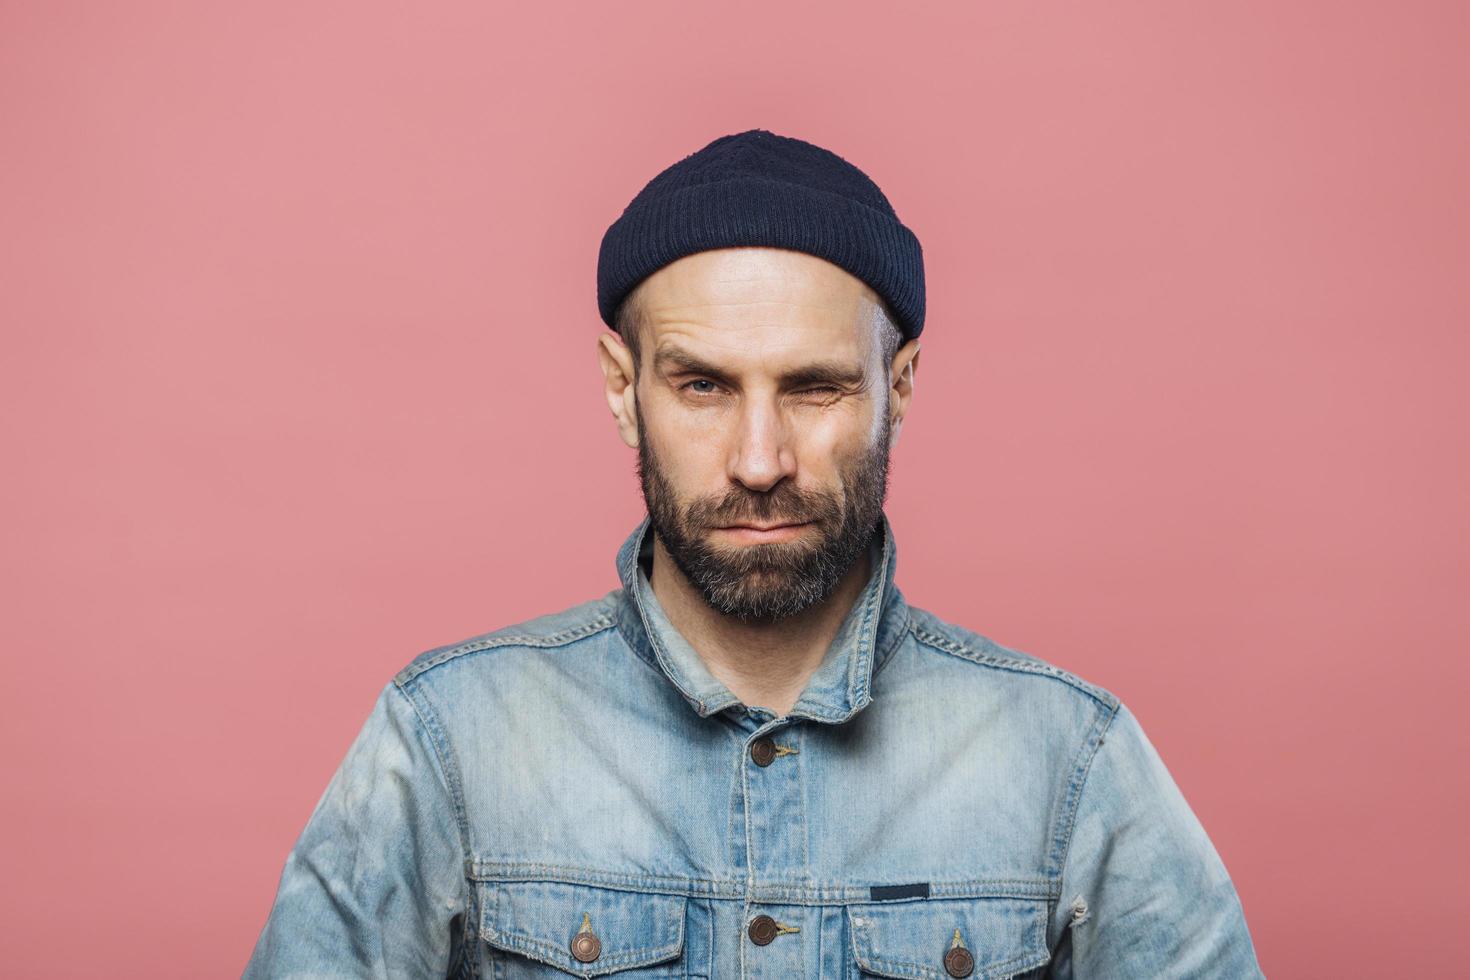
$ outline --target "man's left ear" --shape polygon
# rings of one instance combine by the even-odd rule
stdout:
[[[890,383],[889,414],[891,427],[890,446],[896,443],[904,418],[908,410],[913,394],[914,378],[919,358],[920,348],[918,338],[912,338],[896,352],[892,362],[890,372]]]

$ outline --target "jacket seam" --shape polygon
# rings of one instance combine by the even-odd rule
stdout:
[[[478,935],[478,902],[477,889],[474,884],[473,863],[466,804],[464,798],[462,781],[452,748],[426,693],[410,678],[402,680],[395,679],[395,685],[411,708],[433,747],[440,778],[449,794],[453,809],[461,848],[464,921],[463,936],[458,954],[462,962],[468,962],[471,977],[478,977],[478,966],[472,939]]]
[[[894,905],[896,901],[875,902],[870,898],[872,885],[908,884],[912,876],[874,877],[861,884],[802,884],[756,880],[753,884],[746,878],[712,878],[608,872],[551,863],[529,862],[507,862],[475,861],[470,875],[475,882],[489,885],[522,882],[549,882],[627,892],[732,900],[774,901],[777,897],[792,904],[838,906],[853,904]],[[931,883],[930,898],[1004,897],[1051,900],[1060,895],[1060,881],[1054,877],[989,877],[978,879],[937,880]]]
[[[919,641],[930,647],[983,666],[1050,677],[1060,681],[1091,698],[1106,709],[1113,710],[1118,703],[1116,697],[1106,693],[1066,671],[1053,665],[979,653],[967,645],[933,632],[923,627],[911,616],[910,627],[913,634]]]
[[[1059,883],[1064,879],[1066,867],[1081,801],[1087,787],[1093,763],[1120,708],[1121,702],[1102,712],[1079,747],[1068,791],[1069,799],[1064,801],[1054,845],[1059,850],[1055,855],[1055,872],[1050,876]]]
[[[464,642],[426,660],[418,660],[403,668],[395,678],[395,682],[402,685],[413,681],[427,672],[446,663],[471,655],[507,646],[521,646],[545,649],[563,646],[615,626],[614,617],[609,613],[604,613],[589,622],[550,634],[529,634],[493,635]]]

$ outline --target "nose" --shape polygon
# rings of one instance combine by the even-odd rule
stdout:
[[[739,418],[737,435],[731,450],[729,469],[730,477],[754,492],[767,492],[784,478],[794,476],[796,461],[790,441],[790,427],[782,414],[775,406],[763,401],[752,398],[745,401]]]

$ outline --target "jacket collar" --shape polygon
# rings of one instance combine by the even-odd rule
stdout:
[[[866,585],[841,624],[826,655],[788,715],[832,724],[845,721],[872,702],[871,680],[909,628],[908,607],[894,580],[897,547],[886,513],[870,546],[871,572]],[[651,566],[654,533],[647,515],[618,550],[616,562],[622,586],[617,603],[617,627],[635,652],[665,675],[702,718],[740,703],[739,699],[709,671],[700,655],[671,624],[652,590],[646,569]]]

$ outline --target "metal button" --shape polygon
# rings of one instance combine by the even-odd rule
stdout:
[[[752,919],[748,928],[748,934],[752,942],[759,946],[763,946],[772,942],[776,935],[778,930],[776,921],[768,915],[762,914]]]
[[[773,762],[776,756],[776,747],[774,741],[769,736],[762,736],[750,744],[750,755],[755,764],[761,767],[767,767]]]
[[[949,949],[946,953],[943,960],[946,971],[951,977],[960,978],[968,977],[973,971],[974,963],[973,958],[969,950],[961,946]]]
[[[571,943],[571,952],[575,959],[583,963],[589,963],[595,961],[600,955],[600,940],[594,933],[584,932],[575,935]]]
[[[601,949],[600,940],[590,927],[590,916],[584,913],[582,925],[571,941],[569,949],[576,960],[583,963],[589,963],[595,961],[600,955]]]

